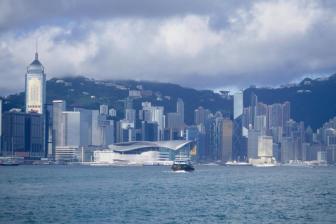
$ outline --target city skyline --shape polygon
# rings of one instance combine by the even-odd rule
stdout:
[[[336,211],[336,52],[333,47],[336,37],[336,0],[141,0],[0,0],[0,223],[220,223],[334,223]]]
[[[276,86],[298,80],[303,76],[314,77],[334,73],[336,69],[333,63],[335,55],[331,48],[335,31],[333,10],[335,6],[334,1],[311,1],[307,0],[293,1],[224,1],[175,1],[168,3],[149,1],[134,4],[128,1],[100,1],[100,5],[86,0],[80,4],[59,1],[51,4],[44,1],[9,1],[3,0],[0,7],[2,16],[0,22],[1,58],[0,71],[4,80],[0,85],[1,96],[23,90],[22,71],[34,50],[34,44],[38,39],[40,55],[44,57],[44,64],[48,69],[48,78],[57,77],[82,75],[100,80],[113,79],[158,80],[199,88],[218,89],[223,88],[238,89],[245,88],[252,84],[260,86]],[[37,3],[40,7],[31,7]]]
[[[244,91],[239,91],[229,96],[227,91],[223,91],[221,97],[233,103],[231,110],[223,107],[216,111],[212,111],[199,105],[194,108],[194,122],[186,124],[185,119],[185,104],[183,100],[183,94],[174,99],[175,106],[173,111],[168,112],[164,105],[156,105],[163,98],[169,101],[173,100],[168,96],[162,96],[160,92],[155,92],[156,101],[151,102],[147,97],[154,93],[145,89],[141,84],[132,88],[118,87],[128,91],[128,95],[122,97],[123,106],[117,109],[108,104],[100,104],[98,108],[90,109],[83,107],[67,108],[65,100],[53,98],[51,104],[46,103],[46,74],[36,51],[34,61],[28,66],[25,78],[26,87],[25,98],[25,113],[17,108],[12,108],[1,115],[2,125],[0,130],[1,146],[1,156],[13,156],[22,158],[26,161],[37,161],[45,159],[59,163],[64,163],[80,161],[84,162],[89,158],[93,159],[95,163],[115,163],[115,161],[128,161],[128,163],[153,164],[169,164],[178,152],[198,162],[216,162],[222,164],[233,165],[237,162],[255,166],[273,166],[277,163],[288,164],[299,161],[314,164],[334,163],[336,159],[336,128],[335,117],[327,122],[315,132],[301,121],[296,121],[291,118],[291,103],[287,101],[280,103],[266,104],[258,100],[258,95],[252,92],[250,96],[249,105],[244,104]],[[62,85],[69,86],[73,85],[62,80],[58,80]],[[88,99],[95,100],[96,96],[91,95]],[[81,94],[88,95],[87,91]]]

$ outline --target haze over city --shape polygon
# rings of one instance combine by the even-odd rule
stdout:
[[[333,48],[336,29],[335,2],[330,0],[311,1],[307,0],[292,1],[288,0],[262,1],[209,1],[187,0],[159,1],[155,0],[137,1],[55,1],[13,1],[1,0],[0,5],[0,71],[2,79],[0,85],[1,95],[23,91],[24,82],[23,75],[27,64],[35,50],[35,43],[37,39],[39,52],[48,71],[48,78],[81,75],[97,79],[124,79],[151,80],[175,83],[196,88],[218,89],[228,87],[235,89],[245,88],[252,84],[262,86],[276,86],[287,83],[305,76],[320,76],[329,75],[336,71],[335,61],[336,53]]]

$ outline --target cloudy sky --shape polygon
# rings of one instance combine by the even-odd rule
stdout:
[[[297,80],[304,76],[332,74],[336,72],[336,0],[257,0],[253,1],[233,0],[112,0],[0,0],[0,95],[21,91],[24,87],[24,77],[26,66],[33,60],[37,38],[40,59],[45,67],[48,78],[69,75],[83,75],[97,79],[123,79],[152,80],[177,83],[186,86],[215,89],[228,87],[233,88],[243,88],[253,84],[261,86],[274,86]]]

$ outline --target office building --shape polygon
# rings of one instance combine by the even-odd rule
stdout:
[[[141,127],[142,139],[144,141],[157,141],[158,137],[158,124],[156,122],[152,122],[142,121]]]
[[[156,140],[160,140],[163,139],[165,126],[165,122],[164,107],[160,106],[152,106],[150,102],[143,102],[142,105],[142,110],[139,111],[139,119],[143,121],[152,122],[156,122],[158,125],[158,139]]]
[[[55,160],[58,162],[73,162],[78,161],[79,155],[79,150],[77,146],[57,146],[56,149]]]
[[[42,115],[37,113],[29,113],[17,112],[13,111],[11,112],[5,112],[3,115],[3,130],[2,137],[3,141],[2,156],[10,156],[23,157],[29,160],[39,159],[45,157],[44,131],[44,119]]]
[[[62,128],[64,132],[64,138],[62,141],[62,146],[71,146],[79,148],[81,144],[81,139],[80,132],[81,128],[80,117],[80,112],[76,111],[66,111],[62,112],[62,123],[61,121]]]
[[[233,144],[232,146],[233,134],[233,122],[229,119],[223,119],[222,124],[222,130],[221,149],[222,147],[221,156],[221,161],[224,162],[231,161],[232,159],[232,152]]]
[[[117,112],[116,109],[112,108],[110,109],[109,110],[109,116],[112,117],[116,117],[117,116]]]
[[[181,122],[183,126],[184,122],[184,103],[182,99],[180,98],[178,98],[177,101],[177,114],[178,114],[180,118],[180,122]]]
[[[181,114],[175,113],[167,113],[167,128],[170,129],[182,129],[184,125],[182,121],[182,119],[180,115]]]
[[[125,119],[130,122],[133,122],[133,124],[136,120],[136,110],[134,109],[126,109],[125,112]]]
[[[44,112],[44,106],[46,102],[46,77],[43,66],[40,62],[38,58],[38,54],[36,51],[35,55],[35,59],[27,68],[27,72],[25,76],[25,85],[26,101],[25,99],[26,107],[26,113],[34,112],[35,113],[43,114]]]
[[[258,139],[258,157],[273,157],[273,141],[272,136],[259,136]]]
[[[62,100],[55,100],[53,101],[52,114],[52,124],[53,128],[52,129],[55,148],[56,146],[60,146],[65,144],[63,140],[64,140],[64,133],[62,125],[62,114],[65,110],[66,112],[66,102]]]
[[[101,115],[108,115],[109,111],[108,109],[108,105],[102,104],[104,105],[100,105],[100,109],[99,110]]]
[[[257,115],[255,118],[254,129],[260,132],[261,132],[262,135],[266,135],[267,131],[267,116],[265,115]]]
[[[242,115],[243,113],[243,92],[241,91],[234,93],[234,117],[232,118],[236,119]]]
[[[247,140],[245,136],[243,136],[243,92],[241,91],[234,94],[234,108],[233,114],[234,112],[233,129],[233,158],[234,160],[243,161],[247,160]]]
[[[208,109],[204,109],[203,107],[198,107],[198,109],[195,109],[194,114],[194,118],[195,122],[194,120],[195,125],[199,125],[201,124],[205,125],[205,124],[211,113]]]
[[[252,129],[248,131],[248,150],[247,148],[248,155],[248,159],[257,159],[258,157],[258,140],[261,135],[260,131],[254,130],[256,129]]]

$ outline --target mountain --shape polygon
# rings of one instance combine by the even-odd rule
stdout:
[[[192,124],[194,120],[194,110],[200,106],[210,109],[213,112],[219,111],[228,116],[232,115],[232,98],[226,98],[210,90],[197,90],[190,88],[186,88],[175,84],[143,81],[123,80],[114,80],[100,81],[83,77],[68,77],[66,78],[54,78],[47,81],[47,102],[50,103],[55,99],[62,99],[67,101],[68,110],[74,107],[82,107],[92,109],[98,109],[100,104],[106,104],[117,109],[119,118],[123,117],[124,100],[128,95],[130,90],[136,90],[144,92],[144,96],[134,100],[134,107],[138,110],[141,106],[141,102],[146,101],[152,102],[153,105],[164,106],[166,112],[176,112],[176,101],[178,97],[182,98],[185,104],[185,118],[187,124]],[[297,121],[304,121],[306,126],[310,126],[315,130],[320,127],[328,120],[336,115],[336,74],[325,78],[320,78],[314,79],[306,78],[299,83],[275,88],[261,88],[251,87],[244,90],[244,106],[250,105],[251,93],[255,93],[258,97],[258,101],[268,104],[276,103],[291,102],[291,117]],[[4,110],[24,107],[24,92],[19,94],[11,95],[5,99]]]
[[[323,123],[336,116],[336,74],[327,77],[314,79],[306,78],[299,83],[280,87],[281,88],[256,88],[252,87],[245,90],[244,93],[244,102],[245,106],[250,105],[251,93],[255,93],[258,97],[258,101],[268,104],[277,103],[281,103],[285,101],[291,102],[291,117],[297,121],[304,121],[305,125],[310,126],[315,130],[323,125]]]
[[[152,102],[153,105],[164,106],[166,112],[176,112],[176,101],[178,97],[183,99],[185,106],[185,119],[187,124],[192,124],[194,120],[194,110],[200,106],[207,108],[214,112],[219,111],[229,116],[232,114],[232,99],[228,98],[224,98],[220,95],[209,90],[197,90],[190,88],[186,88],[175,84],[143,81],[123,80],[114,80],[100,81],[83,77],[67,77],[65,78],[54,78],[47,81],[47,103],[51,104],[53,99],[66,100],[68,109],[75,107],[82,107],[90,109],[98,109],[100,104],[108,104],[109,106],[117,109],[119,118],[123,117],[124,100],[129,94],[129,90],[133,90],[142,91],[143,95],[142,98],[135,98],[133,103],[136,109],[141,109],[141,102],[146,101]],[[12,108],[24,108],[24,93],[19,94],[11,95],[5,99],[4,110],[8,110]]]

